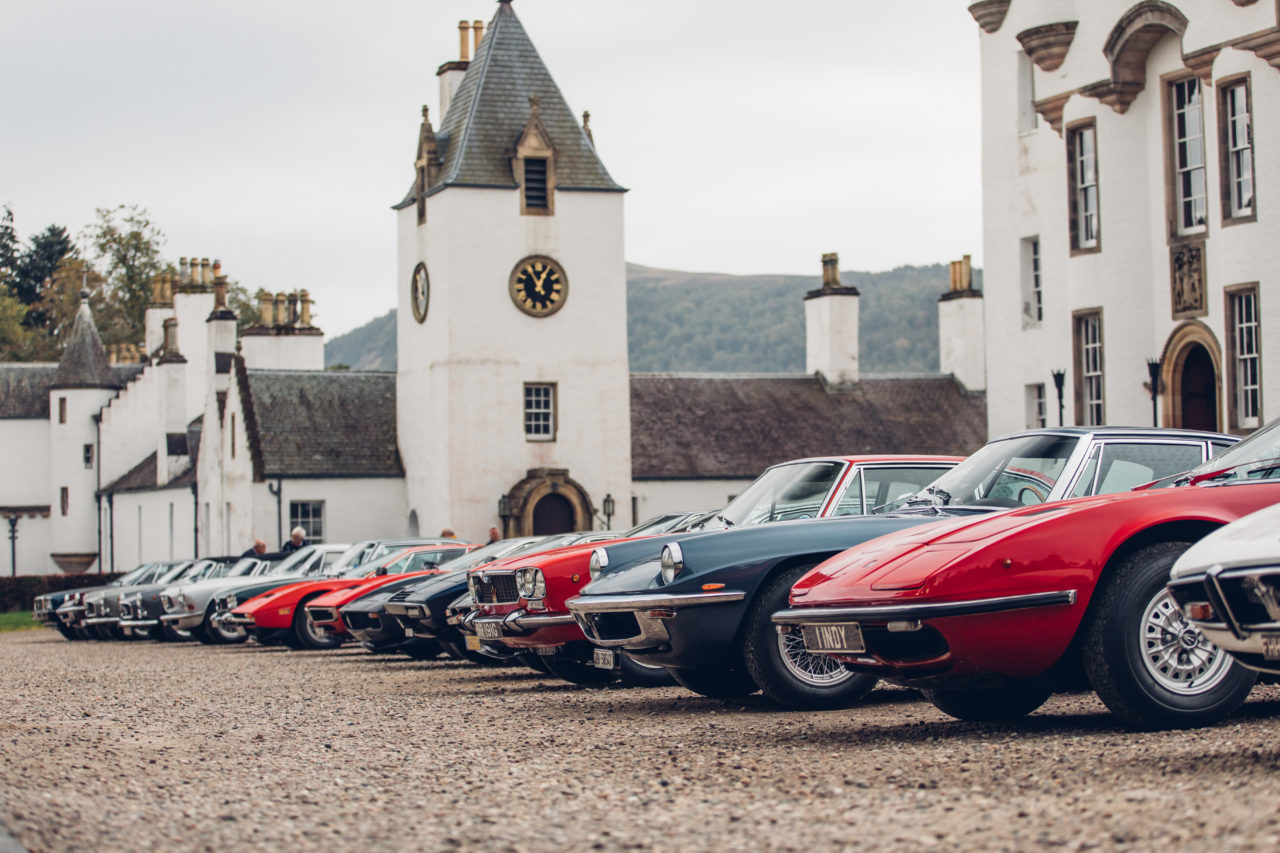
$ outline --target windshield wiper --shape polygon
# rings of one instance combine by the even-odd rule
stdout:
[[[722,514],[716,514],[715,519],[723,523],[726,529],[735,526],[734,523]]]

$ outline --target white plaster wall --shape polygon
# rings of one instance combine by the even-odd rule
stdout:
[[[101,461],[103,486],[109,485],[134,467],[156,449],[156,433],[161,427],[160,375],[156,367],[151,365],[129,383],[102,411],[102,456]],[[56,419],[56,408],[53,413]]]
[[[277,538],[277,499],[263,487],[260,493],[255,490],[254,527],[249,542],[254,538],[263,538],[272,549],[288,537],[290,516],[289,511],[291,501],[324,501],[324,541],[334,543],[349,543],[366,538],[385,538],[407,536],[408,527],[404,480],[400,478],[317,478],[295,479],[285,478],[282,483],[281,524],[282,538]],[[480,536],[488,530],[457,530],[459,536]],[[434,535],[437,531],[423,528],[424,535]],[[487,541],[482,538],[471,541]]]
[[[62,574],[60,570],[50,557],[52,524],[51,519],[39,517],[31,518],[23,517],[18,521],[16,548],[16,567],[18,576]],[[7,578],[14,571],[7,519],[0,523],[0,573]],[[97,571],[96,565],[91,571]]]
[[[535,467],[565,468],[584,486],[596,507],[607,492],[624,506],[630,495],[630,408],[621,194],[557,192],[554,216],[520,216],[518,192],[453,187],[428,199],[427,224],[419,229],[413,208],[400,211],[398,431],[406,470],[409,509],[417,510],[423,531],[450,526],[459,531],[484,531],[499,523],[496,501]],[[508,296],[509,275],[519,260],[534,253],[551,256],[563,266],[570,286],[565,307],[550,317],[532,318],[519,311]],[[557,382],[559,424],[556,442],[527,442],[523,430],[523,385],[527,382]],[[408,301],[411,273],[420,258],[425,260],[432,285],[427,322],[416,324]]]
[[[50,539],[55,553],[98,553],[98,514],[96,492],[100,485],[98,481],[98,435],[94,417],[115,394],[112,389],[77,389],[50,390],[50,411],[48,453],[46,457],[49,473],[46,480],[49,484],[48,497],[44,502],[51,506]],[[94,445],[95,463],[86,469],[83,456],[85,444]],[[61,513],[60,490],[63,486],[68,488],[69,502],[67,515]],[[67,399],[67,423],[59,423],[59,397]]]
[[[691,480],[638,480],[633,483],[637,500],[637,523],[660,513],[692,511],[708,511],[723,508],[733,496],[738,495],[751,484],[752,479],[717,479]],[[619,516],[615,517],[613,524],[614,528],[625,528],[631,523],[630,508],[618,503]]]
[[[155,353],[163,344],[164,339],[163,326],[164,320],[175,316],[172,306],[148,307],[144,315],[144,340],[145,350],[148,355]]]
[[[140,563],[161,560],[192,558],[195,554],[193,547],[193,504],[190,488],[118,493],[112,500],[113,518],[110,532],[114,537],[114,544],[104,535],[104,542],[108,563],[114,557],[116,571],[128,571]]]
[[[859,381],[859,297],[854,295],[832,294],[804,299],[806,347],[806,373],[821,372],[829,381],[839,383]]]
[[[274,506],[270,526],[259,522],[260,506],[275,499],[268,495],[266,484],[253,482],[252,460],[244,427],[243,408],[238,382],[231,382],[228,392],[224,416],[224,428],[220,429],[221,467],[221,483],[209,490],[210,520],[206,547],[209,554],[242,553],[258,536],[253,530],[274,531]],[[269,548],[280,544],[269,535],[263,537]],[[230,424],[233,417],[235,421],[234,450]],[[202,486],[202,503],[206,501]]]
[[[185,405],[184,412],[186,421],[192,420],[204,410],[204,380],[212,371],[212,365],[208,364],[207,319],[213,308],[215,295],[209,293],[174,293],[174,315],[177,319],[178,349],[187,360],[189,372],[185,390]]]
[[[984,299],[971,297],[943,300],[938,303],[939,323],[939,373],[952,374],[967,390],[983,390],[986,386],[984,316]]]
[[[251,369],[303,370],[324,370],[324,339],[322,335],[248,335],[241,338],[246,366]]]
[[[1063,123],[1091,117],[1097,118],[1101,252],[1070,257],[1066,144],[1042,119],[1037,130],[1019,135],[1017,123],[1017,32],[1057,20],[1079,20],[1079,27],[1063,68],[1049,74],[1035,71],[1036,96],[1041,99],[1103,79],[1110,74],[1101,48],[1127,6],[1094,0],[1074,0],[1072,17],[1041,4],[1015,3],[997,34],[980,33],[982,59],[985,300],[986,304],[989,434],[996,436],[1025,426],[1025,385],[1045,383],[1049,424],[1057,423],[1051,370],[1067,370],[1065,423],[1074,420],[1072,311],[1101,307],[1103,312],[1106,418],[1112,424],[1150,424],[1151,418],[1146,360],[1160,355],[1171,332],[1181,323],[1170,318],[1169,251],[1166,217],[1163,99],[1168,96],[1160,75],[1184,71],[1181,54],[1276,25],[1276,4],[1258,3],[1244,8],[1206,0],[1176,4],[1192,22],[1181,45],[1171,36],[1159,42],[1148,59],[1146,86],[1123,116],[1096,100],[1076,94],[1067,102]],[[1257,222],[1223,227],[1220,201],[1216,87],[1205,92],[1209,224],[1206,243],[1208,324],[1226,354],[1224,287],[1259,281],[1263,345],[1263,417],[1280,410],[1267,402],[1280,400],[1280,336],[1280,294],[1275,294],[1280,248],[1267,200],[1280,185],[1280,159],[1268,155],[1280,142],[1280,119],[1270,106],[1280,102],[1280,73],[1252,53],[1228,48],[1217,55],[1211,79],[1248,71],[1253,88]],[[1045,316],[1039,325],[1023,320],[1021,239],[1039,235]]]
[[[56,402],[52,420],[36,419],[0,419],[0,505],[20,506],[49,504],[50,499],[50,480],[51,472],[49,464],[52,426],[57,420]],[[0,521],[0,531],[7,537],[7,531]]]

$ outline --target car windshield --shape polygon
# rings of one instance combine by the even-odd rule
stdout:
[[[304,569],[305,565],[315,554],[315,547],[303,547],[292,553],[271,567],[264,574],[270,576],[279,576],[300,573]]]
[[[1214,481],[1237,481],[1280,478],[1280,418],[1237,444],[1219,453],[1190,472],[1193,477],[1211,474]]]
[[[893,504],[887,508],[925,504],[936,505],[968,505],[1013,507],[1041,503],[1046,499],[1080,441],[1088,437],[1047,434],[1015,437],[991,442],[916,494]]]
[[[627,538],[657,535],[669,531],[688,518],[689,513],[670,513],[653,517],[619,535],[619,538]]]
[[[813,518],[819,515],[826,497],[844,469],[846,463],[831,461],[784,464],[768,469],[719,513],[720,519],[729,526],[749,525],[780,520]]]
[[[149,563],[140,566],[115,581],[114,585],[122,586],[133,585],[139,583],[139,579],[148,573],[154,565]]]
[[[330,571],[340,572],[351,566],[360,565],[366,562],[366,555],[372,550],[374,543],[368,539],[351,545],[327,565]]]
[[[488,544],[441,565],[447,572],[466,571],[497,559],[521,553],[543,542],[543,537],[524,537],[501,540]]]
[[[173,566],[154,582],[161,583],[170,583],[180,579],[190,579],[196,575],[191,570],[199,565],[199,563],[187,562]]]

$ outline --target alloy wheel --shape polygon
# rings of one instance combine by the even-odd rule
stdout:
[[[1141,619],[1139,643],[1143,661],[1149,673],[1161,687],[1181,695],[1198,695],[1216,686],[1227,675],[1232,659],[1185,620],[1168,590],[1161,590],[1148,604]]]

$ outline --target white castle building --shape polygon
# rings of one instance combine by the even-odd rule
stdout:
[[[493,525],[510,535],[625,526],[656,512],[718,508],[769,464],[800,457],[844,453],[968,453],[980,446],[986,430],[981,293],[971,287],[967,261],[953,263],[951,287],[939,302],[942,373],[928,376],[868,377],[859,372],[858,290],[840,285],[836,256],[823,257],[823,285],[805,295],[807,373],[795,375],[631,375],[628,366],[623,218],[625,192],[604,167],[586,122],[578,123],[507,0],[488,25],[462,23],[462,56],[438,69],[441,125],[435,131],[426,108],[415,148],[412,188],[395,209],[398,233],[398,374],[323,370],[323,335],[312,323],[309,296],[259,293],[262,323],[238,334],[219,264],[181,260],[177,280],[158,279],[147,315],[143,364],[111,363],[83,301],[59,364],[0,364],[0,517],[8,519],[19,574],[129,569],[141,561],[240,552],[259,537],[275,548],[299,524],[314,542],[455,531],[481,541]]]
[[[984,240],[989,427],[992,436],[1023,427],[1057,423],[1060,398],[1066,424],[1152,424],[1154,383],[1160,425],[1248,432],[1276,413],[1268,407],[1280,400],[1280,347],[1269,346],[1280,323],[1280,230],[1268,193],[1280,184],[1280,5],[1270,0],[1144,0],[981,0],[968,7],[981,28]]]

